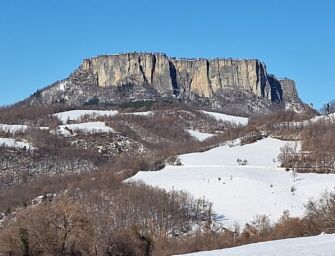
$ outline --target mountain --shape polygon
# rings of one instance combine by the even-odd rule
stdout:
[[[198,105],[212,109],[234,113],[245,114],[269,112],[279,108],[292,109],[299,112],[310,109],[299,98],[294,81],[289,79],[278,79],[273,75],[267,73],[265,64],[258,60],[234,59],[185,59],[169,58],[166,54],[156,53],[125,53],[114,55],[104,55],[86,59],[82,63],[69,77],[38,91],[25,101],[31,104],[45,104],[64,103],[68,105],[85,105],[103,104],[112,105],[132,101],[157,101],[161,100],[178,101],[193,105]]]

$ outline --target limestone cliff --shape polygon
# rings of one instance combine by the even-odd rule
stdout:
[[[58,82],[44,90],[33,100],[46,103],[61,102],[69,104],[82,104],[94,98],[100,102],[114,103],[130,100],[169,98],[186,102],[204,104],[209,107],[224,110],[231,109],[246,113],[271,111],[272,104],[281,105],[294,101],[302,104],[298,97],[294,82],[281,81],[267,73],[265,64],[258,60],[219,59],[184,59],[170,58],[164,54],[156,53],[126,53],[115,55],[106,55],[85,59],[78,69],[65,80]]]
[[[264,64],[257,60],[249,60],[215,59],[211,60],[203,59],[183,59],[169,58],[163,54],[133,53],[101,56],[89,59],[85,59],[80,68],[84,71],[88,71],[96,76],[96,84],[102,87],[115,86],[120,86],[125,84],[148,85],[163,93],[178,95],[187,95],[194,94],[200,97],[211,97],[224,88],[236,88],[253,93],[257,97],[264,97],[271,100],[271,87],[267,78],[266,68]]]
[[[298,102],[299,100],[298,94],[295,83],[293,80],[286,78],[282,78],[284,79],[279,79],[279,82],[283,90],[283,97],[284,101],[291,102]]]

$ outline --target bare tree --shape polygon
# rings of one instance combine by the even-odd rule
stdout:
[[[334,113],[335,111],[335,100],[332,100],[330,101],[322,106],[322,107],[320,111],[321,113],[326,114]]]

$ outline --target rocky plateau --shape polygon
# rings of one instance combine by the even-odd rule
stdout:
[[[91,105],[98,104],[115,105],[126,102],[144,100],[158,101],[159,100],[180,101],[184,103],[232,113],[237,113],[246,115],[269,112],[279,108],[292,108],[296,111],[307,111],[309,107],[300,100],[297,91],[294,81],[289,79],[277,79],[274,75],[268,74],[264,63],[256,59],[225,59],[221,58],[213,59],[185,59],[169,58],[166,54],[156,53],[125,53],[114,55],[103,55],[86,59],[82,63],[69,77],[38,91],[26,100],[29,104],[48,104],[63,103],[69,105]]]

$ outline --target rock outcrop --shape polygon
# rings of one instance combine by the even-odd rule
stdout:
[[[299,102],[298,92],[297,91],[295,83],[293,80],[286,78],[282,78],[284,79],[279,79],[279,82],[283,91],[283,100],[289,102]]]
[[[245,113],[262,112],[269,112],[275,104],[283,107],[293,101],[302,109],[305,105],[300,101],[293,80],[279,80],[274,76],[267,73],[265,64],[258,60],[216,59],[183,59],[169,58],[165,54],[155,53],[127,53],[115,55],[106,55],[85,59],[78,69],[68,78],[53,85],[41,91],[33,98],[32,102],[40,102],[44,103],[63,102],[69,104],[83,104],[89,102],[93,99],[102,103],[114,103],[138,100],[156,100],[160,98],[168,98],[176,100],[183,100],[187,103],[192,104],[196,103],[220,110]]]
[[[222,59],[206,60],[208,59],[183,59],[169,58],[163,54],[131,53],[125,54],[100,56],[89,59],[85,59],[80,68],[84,71],[88,71],[96,76],[96,84],[101,87],[120,86],[127,84],[148,85],[156,89],[161,93],[172,94],[176,96],[194,94],[200,97],[211,97],[221,90],[227,88],[236,88],[253,93],[256,97],[264,97],[271,100],[271,87],[268,80],[265,65],[258,60],[244,60]]]

